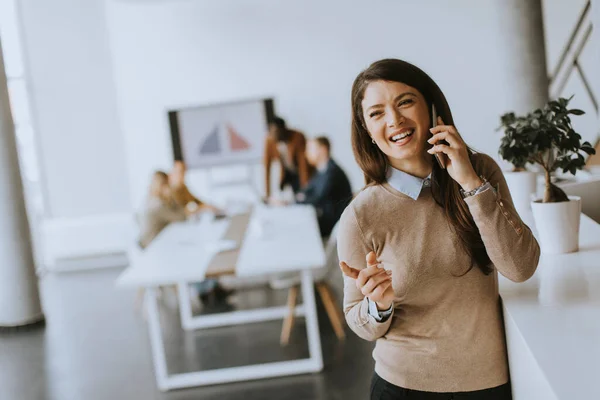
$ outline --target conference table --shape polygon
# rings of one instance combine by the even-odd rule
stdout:
[[[323,363],[312,274],[312,270],[324,267],[326,261],[314,207],[298,205],[274,208],[260,205],[247,210],[221,219],[210,218],[171,224],[144,250],[130,260],[130,264],[117,279],[117,286],[145,288],[145,302],[151,349],[157,385],[163,391],[181,388],[316,372],[322,370]],[[309,351],[309,357],[304,359],[241,366],[174,374],[168,373],[164,345],[160,323],[156,290],[162,286],[177,285],[180,316],[183,330],[191,330],[283,319],[289,312],[288,306],[233,311],[215,314],[193,316],[190,298],[189,285],[213,277],[232,275],[239,277],[273,276],[298,272],[301,276],[301,287],[303,302],[295,307],[295,316],[305,316]]]

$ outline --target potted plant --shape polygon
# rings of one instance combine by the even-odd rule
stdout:
[[[557,169],[574,174],[585,166],[584,152],[591,156],[596,152],[589,142],[581,143],[581,136],[572,127],[570,115],[584,115],[582,110],[567,108],[572,97],[568,99],[562,98],[548,102],[542,109],[538,109],[524,116],[517,116],[513,113],[503,114],[502,119],[505,129],[505,136],[502,143],[508,143],[508,154],[512,155],[512,159],[520,162],[525,159],[530,163],[538,164],[544,172],[545,182],[543,198],[533,201],[531,205],[542,251],[546,253],[564,253],[577,251],[579,246],[579,228],[581,208],[581,198],[568,195],[551,181],[551,176]]]
[[[521,214],[530,211],[530,203],[537,190],[537,173],[527,170],[526,166],[529,162],[529,158],[531,150],[526,138],[522,137],[522,132],[518,132],[514,125],[517,119],[516,115],[512,112],[501,116],[501,125],[497,130],[504,129],[504,135],[501,140],[499,151],[499,155],[505,160],[512,164],[513,169],[504,173],[516,210]]]

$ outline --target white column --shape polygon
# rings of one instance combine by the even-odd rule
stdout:
[[[39,322],[44,318],[40,303],[38,287],[38,281],[35,271],[30,235],[16,146],[15,131],[11,113],[4,62],[0,42],[0,328],[21,326]]]
[[[503,67],[508,75],[506,80],[510,87],[506,92],[508,97],[506,101],[508,106],[517,113],[525,113],[542,106],[548,101],[548,93],[549,85],[546,61],[542,7],[541,0],[497,0],[496,5],[498,12],[498,19],[500,36],[498,42],[499,50],[504,57]]]
[[[592,20],[593,27],[591,40],[588,44],[593,52],[593,66],[592,64],[593,71],[600,71],[600,0],[592,0],[591,4]],[[597,101],[600,102],[600,74],[590,71],[588,76]],[[597,132],[600,136],[600,111],[597,115]]]

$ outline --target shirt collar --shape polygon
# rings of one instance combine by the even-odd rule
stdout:
[[[330,165],[332,160],[330,158],[327,163],[325,163],[321,166],[316,168],[319,173],[320,173],[326,172]]]
[[[431,173],[424,179],[410,175],[410,174],[394,168],[390,166],[388,173],[388,184],[400,192],[410,197],[414,200],[417,200],[421,192],[423,187],[431,187]]]

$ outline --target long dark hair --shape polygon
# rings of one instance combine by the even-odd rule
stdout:
[[[353,151],[356,160],[364,174],[366,186],[386,183],[389,163],[385,154],[374,144],[366,128],[366,124],[363,116],[362,103],[365,91],[369,83],[378,80],[398,82],[403,83],[416,89],[423,95],[431,113],[431,105],[434,104],[438,114],[447,125],[454,125],[452,114],[446,99],[438,85],[423,71],[410,63],[396,59],[384,59],[374,63],[358,75],[353,84],[351,97],[352,107],[352,122],[351,131]],[[432,184],[432,193],[436,203],[445,210],[445,214],[451,226],[459,238],[462,246],[470,256],[472,261],[469,271],[475,263],[484,274],[489,274],[492,270],[490,260],[478,229],[468,208],[462,197],[458,183],[451,178],[448,173],[433,161]],[[473,163],[473,150],[468,148],[469,157]]]

